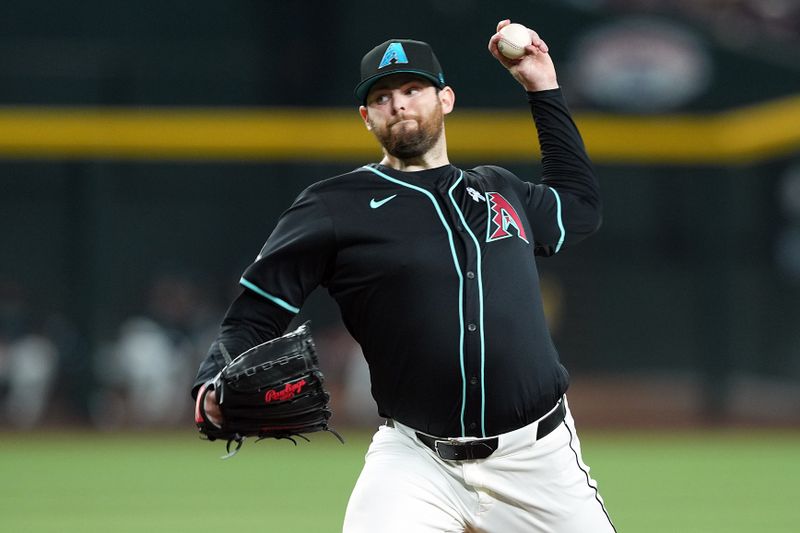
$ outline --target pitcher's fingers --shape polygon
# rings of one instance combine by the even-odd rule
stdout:
[[[489,40],[488,45],[488,49],[493,56],[501,61],[503,57],[500,53],[498,47],[498,43],[502,37],[502,35],[496,32]]]
[[[499,33],[495,33],[495,34],[491,36],[488,42],[488,49],[491,53],[497,57],[496,50],[497,52],[497,44],[501,38],[501,36]]]
[[[542,38],[538,34],[536,31],[529,29],[531,38],[531,44],[535,47],[542,52],[547,53],[549,50],[549,48]]]

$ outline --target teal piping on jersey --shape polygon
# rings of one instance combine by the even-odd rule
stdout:
[[[477,238],[469,226],[463,214],[453,196],[453,192],[455,188],[463,179],[463,171],[461,171],[458,179],[449,190],[450,200],[459,216],[464,227],[472,239],[476,247],[478,288],[479,300],[480,345],[481,363],[480,367],[481,389],[481,429],[482,437],[486,437],[485,424],[485,401],[486,397],[485,390],[485,341],[484,318],[484,309],[482,275],[482,261],[480,245]],[[463,411],[466,399],[465,397],[462,406],[462,420],[463,418]]]
[[[557,221],[561,234],[558,242],[556,246],[555,253],[558,253],[562,246],[564,242],[565,238],[565,229],[562,220],[562,216],[560,196],[554,188],[550,187],[550,189],[554,194],[556,199],[557,209]]]
[[[300,309],[291,305],[282,299],[268,293],[243,277],[238,282],[245,287],[271,301],[286,310],[294,314],[299,314]]]
[[[421,193],[428,197],[432,203],[447,233],[455,269],[459,279],[459,325],[460,329],[459,350],[462,380],[462,397],[466,398],[466,379],[464,363],[464,334],[463,297],[464,279],[459,265],[454,242],[452,230],[448,225],[439,205],[433,195],[429,192],[422,188],[402,181],[392,177],[378,170],[368,166],[361,167],[391,182],[411,189]],[[462,436],[466,436],[464,420],[464,410],[465,402],[462,400],[461,425]]]

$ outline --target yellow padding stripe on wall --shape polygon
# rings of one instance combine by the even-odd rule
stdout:
[[[380,153],[376,141],[363,125],[355,109],[259,108],[168,108],[0,107],[0,158],[14,158],[174,160],[313,161],[362,163],[379,159]],[[800,95],[716,114],[694,115],[628,116],[594,113],[577,114],[576,118],[592,158],[598,163],[742,163],[778,157],[800,151]],[[449,150],[452,161],[529,161],[538,154],[538,145],[527,108],[512,110],[458,109],[448,117],[446,125]]]

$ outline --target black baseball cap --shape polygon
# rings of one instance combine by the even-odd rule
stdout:
[[[441,66],[430,45],[420,41],[404,39],[391,39],[370,50],[361,60],[361,80],[355,89],[355,95],[359,102],[365,102],[369,90],[376,81],[385,76],[400,73],[409,73],[416,74],[429,80],[440,89],[446,86]]]

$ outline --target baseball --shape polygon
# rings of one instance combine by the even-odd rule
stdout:
[[[516,23],[512,23],[502,28],[499,32],[503,36],[498,42],[498,50],[506,57],[510,59],[517,59],[521,57],[525,54],[525,47],[532,43],[529,30],[526,26]]]

